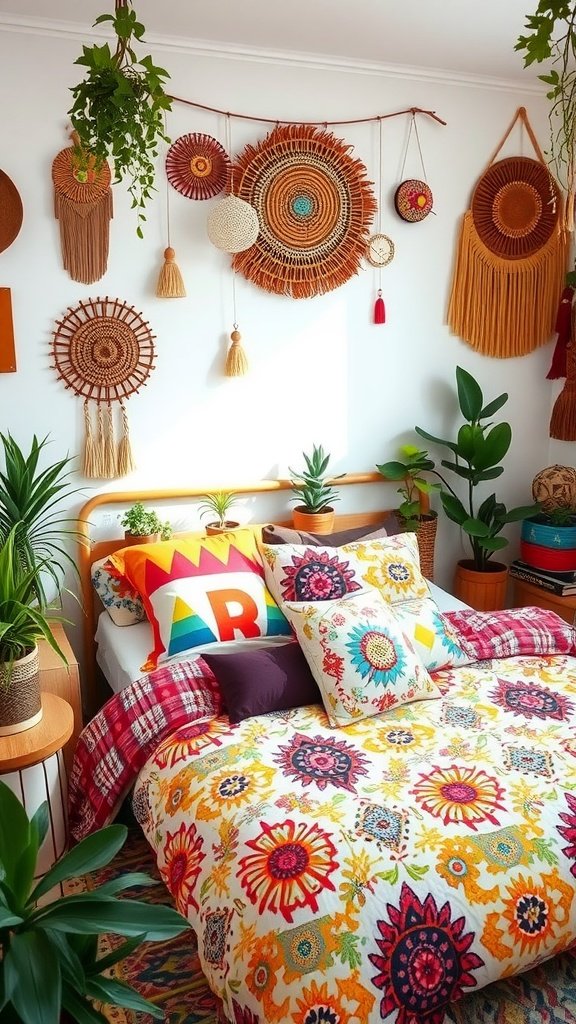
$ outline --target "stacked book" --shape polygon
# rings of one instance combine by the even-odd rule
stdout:
[[[539,569],[522,560],[514,560],[510,567],[510,575],[519,580],[539,587],[547,591],[560,596],[567,596],[576,595],[576,570],[566,571],[556,571]]]

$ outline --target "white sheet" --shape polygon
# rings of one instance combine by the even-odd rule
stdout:
[[[120,627],[114,624],[106,612],[102,612],[99,618],[95,637],[97,645],[96,660],[112,690],[118,692],[130,683],[143,675],[141,667],[153,646],[152,629],[147,621],[130,626]],[[432,583],[429,583],[430,592],[441,611],[461,609],[468,607],[453,596]],[[263,646],[275,642],[286,642],[284,637],[263,637]],[[224,649],[227,645],[211,644],[210,648],[215,653],[220,646]],[[252,640],[244,642],[253,648],[256,641]],[[197,648],[197,653],[206,648]]]

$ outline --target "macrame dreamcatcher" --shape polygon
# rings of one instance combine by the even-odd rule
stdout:
[[[433,210],[433,194],[427,182],[427,178],[417,124],[415,111],[413,111],[411,118],[403,159],[400,177],[403,178],[413,131],[417,145],[422,173],[422,179],[413,178],[402,180],[395,192],[394,203],[397,214],[404,220],[411,223],[423,221]]]
[[[373,323],[378,324],[384,324],[386,320],[386,313],[384,300],[382,296],[382,268],[388,265],[393,260],[395,253],[395,245],[391,238],[382,232],[383,190],[382,159],[382,120],[379,118],[379,188],[378,211],[378,231],[369,237],[366,247],[365,256],[370,265],[378,270],[378,282],[377,297],[374,304]]]
[[[69,307],[63,319],[57,322],[52,341],[53,366],[65,386],[84,399],[85,437],[83,471],[86,477],[109,478],[125,475],[134,469],[125,401],[145,384],[154,366],[155,355],[154,338],[149,325],[135,309],[120,300],[106,297],[86,300],[74,308]],[[120,403],[121,437],[117,447],[115,437],[113,403]],[[93,430],[90,403],[96,403],[96,431]]]
[[[86,284],[91,284],[100,279],[106,271],[109,251],[109,227],[113,212],[110,168],[105,160],[99,163],[82,149],[77,134],[72,133],[73,145],[60,151],[55,158],[52,165],[55,215],[59,222],[63,266],[73,280]]]
[[[365,252],[369,231],[376,209],[376,201],[363,163],[349,154],[351,148],[328,131],[308,125],[277,126],[258,146],[247,145],[233,166],[234,193],[256,209],[260,225],[259,236],[250,248],[233,256],[233,267],[253,283],[271,292],[303,298],[327,292],[342,285],[357,272]]]
[[[562,290],[568,251],[567,238],[561,230],[562,200],[559,188],[547,166],[524,109],[520,108],[475,187],[470,208],[464,217],[461,229],[447,318],[450,328],[475,349],[486,355],[502,358],[524,355],[548,341],[554,328],[558,298]],[[494,161],[519,118],[524,125],[538,159],[519,156]]]

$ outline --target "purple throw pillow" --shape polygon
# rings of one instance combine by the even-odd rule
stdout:
[[[220,687],[224,705],[232,724],[253,716],[322,702],[320,693],[300,646],[295,640],[284,644],[233,653],[202,653],[202,657],[213,673]]]

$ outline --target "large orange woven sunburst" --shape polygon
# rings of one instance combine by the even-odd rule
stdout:
[[[249,280],[268,291],[300,298],[327,292],[343,284],[358,271],[376,208],[376,201],[363,163],[349,154],[351,148],[328,131],[305,125],[278,126],[257,146],[248,145],[237,159],[232,172],[233,192],[257,210],[261,230],[253,246],[234,256],[233,267]]]

